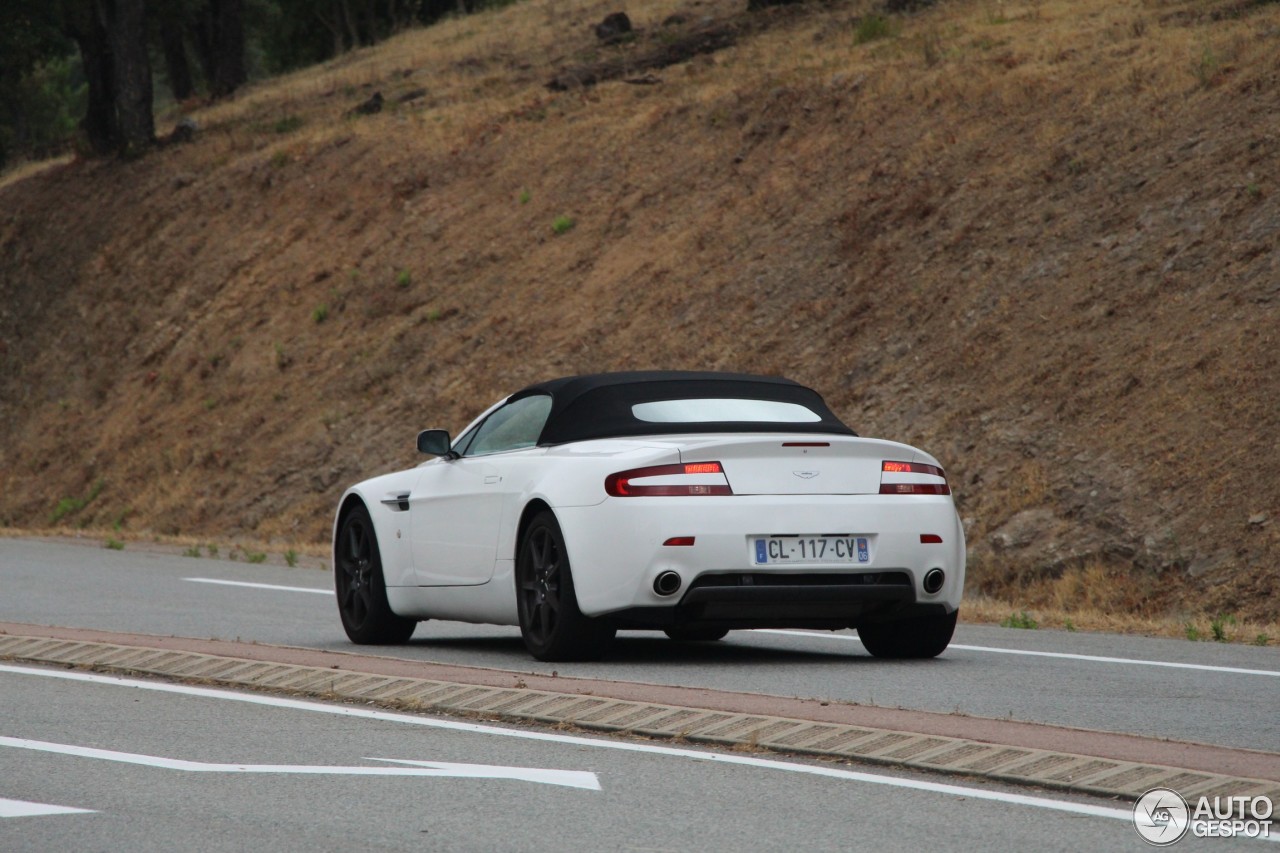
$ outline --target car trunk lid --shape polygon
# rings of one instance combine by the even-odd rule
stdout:
[[[883,460],[913,461],[920,454],[912,448],[893,442],[867,438],[798,434],[770,436],[709,436],[682,440],[681,461],[686,463],[719,461],[735,495],[877,494],[880,490]]]

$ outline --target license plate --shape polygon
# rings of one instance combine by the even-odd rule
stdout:
[[[853,564],[870,563],[869,538],[864,537],[827,534],[818,536],[779,536],[754,539],[755,564],[759,565],[788,564],[788,565],[842,563]]]

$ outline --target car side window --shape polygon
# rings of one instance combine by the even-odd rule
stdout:
[[[462,453],[466,456],[478,456],[530,447],[536,444],[551,409],[551,397],[547,395],[534,395],[514,401],[492,413],[480,426],[470,444]]]

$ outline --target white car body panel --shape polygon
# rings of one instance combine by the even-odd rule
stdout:
[[[503,475],[489,457],[453,459],[449,464],[423,466],[410,493],[409,525],[413,566],[413,585],[426,586],[479,585],[492,579],[503,512]]]
[[[965,548],[963,531],[950,495],[880,495],[881,462],[891,460],[939,465],[932,456],[906,445],[877,439],[807,433],[689,434],[581,441],[450,460],[438,458],[408,470],[367,480],[348,489],[340,503],[334,534],[349,500],[361,500],[369,510],[375,527],[390,608],[400,616],[518,625],[514,571],[521,517],[532,504],[551,508],[563,532],[582,613],[598,617],[639,608],[676,608],[682,595],[660,597],[652,586],[658,573],[669,570],[680,573],[683,592],[701,576],[730,572],[783,576],[787,566],[753,564],[751,539],[758,536],[841,534],[869,539],[869,562],[804,565],[805,575],[906,572],[919,603],[941,605],[948,613],[959,607],[964,580]],[[604,489],[605,477],[626,470],[680,462],[720,461],[734,495],[610,497]],[[932,567],[945,571],[945,584],[934,594],[925,593],[920,581]],[[674,536],[694,536],[694,546],[663,546]],[[922,544],[922,533],[941,537],[941,544]],[[922,481],[921,475],[902,475],[899,482]]]

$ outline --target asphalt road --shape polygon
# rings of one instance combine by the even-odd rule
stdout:
[[[802,697],[1028,721],[1280,752],[1280,649],[1108,635],[961,626],[952,647],[935,661],[891,662],[869,658],[852,633],[736,632],[717,644],[677,644],[657,634],[623,633],[609,662],[542,665],[526,655],[516,629],[432,621],[421,625],[410,644],[392,648],[360,647],[361,652],[514,670]],[[248,641],[322,649],[355,650],[340,629],[327,572],[63,544],[0,539],[0,621]]]
[[[600,739],[383,712],[359,706],[317,703],[47,668],[0,665],[0,819],[0,844],[5,851],[50,850],[450,850],[569,851],[940,849],[1146,850],[1128,819],[1130,805],[1061,794],[1012,791],[999,785],[876,772],[834,763],[776,760],[619,739]],[[1187,839],[1179,846],[1191,849],[1260,849],[1256,842]]]

